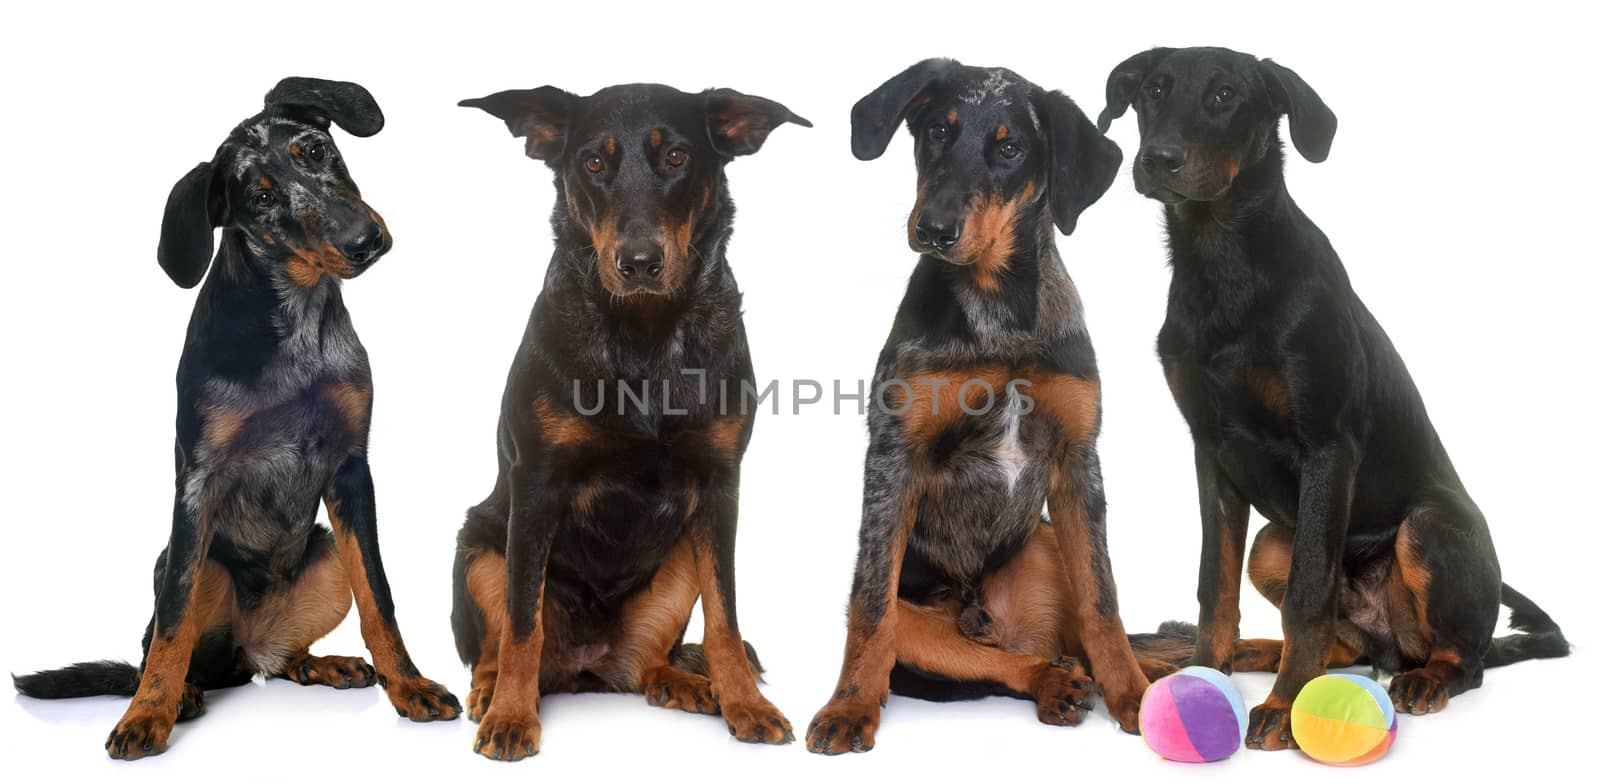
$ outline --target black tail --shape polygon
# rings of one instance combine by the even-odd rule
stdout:
[[[696,675],[709,676],[709,664],[705,656],[703,645],[696,643],[679,644],[669,655],[669,663],[676,668]],[[765,682],[761,676],[766,672],[753,645],[748,641],[744,641],[745,654],[758,682]]]
[[[58,669],[37,672],[29,675],[13,676],[14,685],[17,691],[27,696],[43,699],[56,699],[103,695],[133,696],[138,688],[140,677],[139,668],[122,661],[104,660],[74,664]]]
[[[921,700],[937,702],[947,702],[971,700],[991,696],[1008,696],[1027,700],[1030,695],[1015,693],[998,682],[958,680],[927,672],[897,662],[890,673],[890,690],[895,694]]]
[[[1501,603],[1510,609],[1509,626],[1522,633],[1496,638],[1492,641],[1485,659],[1485,667],[1497,667],[1533,658],[1556,658],[1568,655],[1570,647],[1559,626],[1537,605],[1508,585],[1501,583]]]
[[[1155,633],[1129,634],[1129,641],[1136,657],[1143,659],[1152,659],[1181,667],[1189,663],[1194,654],[1197,638],[1197,628],[1192,624],[1175,620],[1163,622]]]

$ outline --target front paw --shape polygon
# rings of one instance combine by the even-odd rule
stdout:
[[[166,750],[173,723],[172,719],[163,719],[149,713],[137,713],[130,711],[119,722],[106,741],[105,748],[112,759],[133,760],[162,753]]]
[[[1031,692],[1036,703],[1038,719],[1043,723],[1058,726],[1077,726],[1082,720],[1083,714],[1093,709],[1094,700],[1093,691],[1094,685],[1088,674],[1078,661],[1070,657],[1061,657],[1043,666],[1033,682]]]
[[[359,657],[331,656],[311,656],[307,655],[289,664],[285,669],[282,677],[302,685],[324,685],[338,689],[363,688],[373,685],[378,681],[375,671],[365,660]]]
[[[786,744],[795,740],[790,722],[766,699],[758,697],[755,702],[721,704],[721,712],[731,735],[740,741],[749,743]]]
[[[479,726],[474,745],[475,752],[488,758],[503,761],[517,761],[537,754],[539,750],[541,727],[537,714],[509,715],[510,711],[497,712],[491,709]]]
[[[472,687],[467,697],[467,716],[471,722],[480,722],[491,708],[496,683],[493,679],[486,682]]]
[[[1390,683],[1389,694],[1396,710],[1405,713],[1419,715],[1441,711],[1447,706],[1450,698],[1447,685],[1443,679],[1426,669],[1422,668],[1395,675]]]
[[[808,729],[806,739],[806,747],[810,752],[831,755],[847,752],[867,752],[874,747],[876,730],[879,725],[881,707],[875,702],[848,702],[836,700],[827,705],[815,716]]]
[[[1253,749],[1270,750],[1282,750],[1296,747],[1291,731],[1290,708],[1269,704],[1263,704],[1251,710],[1246,738],[1246,746]]]
[[[413,678],[390,680],[385,686],[387,694],[400,716],[419,722],[456,719],[460,714],[461,708],[458,699],[442,686],[428,679],[418,676]]]

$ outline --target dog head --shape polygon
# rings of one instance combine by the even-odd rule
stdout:
[[[662,85],[625,85],[607,88],[584,98],[550,86],[504,92],[460,102],[462,106],[479,108],[504,121],[514,136],[526,138],[526,155],[546,163],[555,173],[559,197],[557,224],[568,220],[589,244],[600,283],[615,298],[672,296],[683,290],[701,263],[695,243],[731,210],[723,167],[736,157],[758,152],[773,129],[786,122],[809,127],[811,123],[774,101],[721,88],[690,95]]]
[[[210,161],[198,165],[174,185],[166,205],[157,259],[176,284],[191,288],[203,278],[212,258],[214,229],[238,229],[252,255],[275,279],[310,288],[329,275],[343,279],[359,275],[392,247],[392,239],[382,218],[363,201],[329,132],[331,123],[360,138],[378,133],[384,122],[381,110],[366,89],[354,83],[294,77],[284,79],[266,95],[263,111],[236,127]]]
[[[915,251],[958,265],[1002,266],[1019,240],[1020,227],[1037,224],[1047,208],[1057,227],[1068,235],[1074,230],[1079,214],[1103,194],[1115,177],[1122,154],[1063,93],[1041,89],[1007,69],[967,67],[952,60],[932,59],[914,65],[857,102],[852,111],[852,148],[857,159],[870,160],[881,156],[902,122],[912,134],[918,175],[917,201],[907,223],[908,240]]]
[[[1135,186],[1140,193],[1167,203],[1216,200],[1226,195],[1238,174],[1274,151],[1279,118],[1288,115],[1294,147],[1308,160],[1319,163],[1327,158],[1337,124],[1336,118],[1309,85],[1293,71],[1274,62],[1221,48],[1154,49],[1130,57],[1111,72],[1106,86],[1107,104],[1098,121],[1103,132],[1132,105],[1137,115],[1142,144],[1133,169]]]

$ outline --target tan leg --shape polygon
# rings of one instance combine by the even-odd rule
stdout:
[[[471,721],[480,722],[491,706],[499,672],[499,655],[502,635],[506,625],[506,565],[504,557],[496,552],[480,551],[472,556],[467,575],[468,590],[483,620],[483,634],[480,644],[478,661],[472,665],[472,685],[466,701],[467,716]]]
[[[258,672],[287,679],[303,685],[320,684],[342,689],[365,687],[376,683],[376,675],[372,667],[361,657],[310,655],[309,646],[337,627],[352,607],[352,596],[345,570],[330,542],[309,556],[301,573],[293,584],[269,595],[253,608],[234,607],[234,640]]]
[[[613,662],[619,680],[645,696],[651,705],[705,714],[717,714],[719,709],[710,678],[670,666],[668,658],[679,639],[700,593],[700,579],[692,545],[687,535],[677,543],[659,567],[646,590],[631,600],[623,611]]]

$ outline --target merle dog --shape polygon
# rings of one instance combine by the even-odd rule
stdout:
[[[553,87],[505,92],[461,102],[499,117],[555,175],[555,250],[507,382],[497,436],[499,471],[492,493],[466,515],[455,564],[453,625],[460,658],[473,669],[468,717],[481,721],[474,749],[491,758],[516,761],[539,751],[538,695],[558,691],[642,692],[654,705],[721,716],[740,741],[782,743],[793,740],[789,722],[757,689],[758,664],[741,640],[735,613],[734,556],[740,462],[751,435],[753,408],[742,394],[754,381],[737,286],[725,254],[734,212],[723,168],[736,157],[756,152],[781,123],[810,124],[774,101],[721,89],[691,95],[659,85],[626,85],[579,97]],[[705,645],[683,644],[683,633],[697,597],[704,607]]]
[[[1285,66],[1222,48],[1155,49],[1131,57],[1110,73],[1100,129],[1134,106],[1142,141],[1133,170],[1136,189],[1164,204],[1173,277],[1158,349],[1168,382],[1193,435],[1204,539],[1198,591],[1201,609],[1193,663],[1224,669],[1278,671],[1270,697],[1251,712],[1247,744],[1272,749],[1292,746],[1288,708],[1303,685],[1332,666],[1369,663],[1396,674],[1388,688],[1398,710],[1417,714],[1441,710],[1451,697],[1481,684],[1485,667],[1568,652],[1561,630],[1538,606],[1504,584],[1484,517],[1466,493],[1397,350],[1354,292],[1335,250],[1286,192],[1278,123],[1287,114],[1293,146],[1309,161],[1324,161],[1334,137],[1336,118],[1307,82]],[[1251,507],[1268,520],[1248,554],[1248,573],[1259,591],[1281,609],[1285,640],[1236,640],[1246,532]],[[1500,604],[1511,608],[1511,626],[1529,633],[1493,639]]]
[[[860,100],[852,110],[852,152],[862,161],[880,157],[902,122],[911,132],[918,175],[917,199],[907,224],[908,242],[920,257],[875,370],[858,560],[849,606],[846,652],[836,692],[811,723],[806,744],[815,753],[871,750],[888,691],[934,699],[954,699],[998,693],[1034,700],[1041,722],[1077,725],[1092,703],[1093,674],[1117,723],[1133,732],[1147,677],[1172,670],[1152,660],[1144,672],[1122,627],[1106,544],[1105,507],[1096,443],[1100,422],[1100,384],[1081,302],[1056,249],[1055,230],[1071,234],[1082,211],[1097,200],[1114,180],[1122,154],[1065,94],[1037,87],[1010,71],[935,59],[916,64]]]
[[[133,695],[133,702],[105,744],[112,758],[131,759],[164,752],[174,721],[203,713],[203,690],[245,684],[256,673],[343,688],[383,684],[400,715],[419,721],[455,718],[460,705],[445,689],[419,675],[402,642],[378,548],[373,484],[366,456],[372,389],[369,363],[340,296],[340,280],[360,275],[390,248],[392,240],[382,219],[361,198],[329,133],[330,121],[358,137],[376,134],[384,125],[380,109],[366,89],[351,83],[288,77],[267,94],[263,111],[238,125],[209,161],[194,167],[171,190],[162,224],[158,261],[175,283],[188,289],[206,279],[197,299],[177,374],[176,494],[170,540],[155,564],[155,612],[145,634],[143,668],[119,662],[92,662],[14,679],[22,694],[47,698],[108,694]],[[353,593],[374,667],[357,657],[312,656],[307,647],[339,624],[351,606]],[[333,533],[315,523],[318,503],[326,504]],[[223,229],[221,247],[213,260],[213,231]]]

